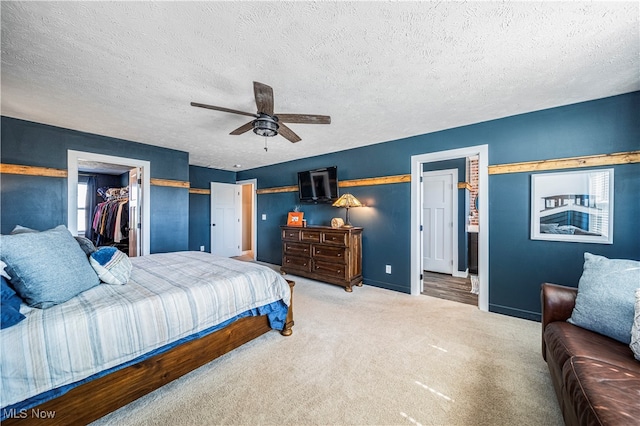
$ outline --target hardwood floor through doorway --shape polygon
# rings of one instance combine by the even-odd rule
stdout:
[[[470,278],[464,278],[454,277],[450,275],[426,271],[423,271],[423,290],[422,294],[443,299],[459,302],[476,306],[478,305],[478,295],[471,293],[472,284]]]

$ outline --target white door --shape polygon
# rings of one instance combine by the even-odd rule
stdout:
[[[242,236],[241,223],[242,202],[241,193],[242,189],[241,185],[211,182],[211,253],[226,257],[238,256],[242,254],[241,247]]]
[[[453,274],[453,220],[452,195],[454,183],[457,179],[457,170],[442,170],[444,171],[424,172],[423,177],[423,207],[422,211],[423,239],[423,270],[449,274]]]
[[[137,257],[141,252],[141,243],[142,239],[141,232],[141,211],[140,204],[141,200],[142,174],[142,167],[137,167],[130,170],[129,175],[129,253],[129,257]]]

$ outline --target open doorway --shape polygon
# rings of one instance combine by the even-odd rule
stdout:
[[[68,189],[68,212],[67,227],[73,235],[78,235],[80,219],[78,197],[80,174],[115,174],[119,176],[117,186],[126,187],[131,194],[127,194],[127,200],[133,200],[132,206],[136,209],[131,214],[133,220],[129,222],[134,231],[133,251],[129,250],[129,255],[145,255],[150,253],[150,162],[146,161],[78,151],[68,150],[68,175],[67,179]]]
[[[477,278],[478,306],[481,310],[488,311],[488,279],[489,275],[488,266],[488,213],[487,202],[481,202],[488,199],[488,145],[482,145],[466,148],[416,155],[411,158],[412,169],[411,186],[411,295],[418,295],[422,293],[423,253],[424,248],[420,228],[422,220],[423,197],[422,186],[420,180],[425,164],[440,161],[456,159],[464,159],[477,156],[478,162],[478,187],[477,198],[481,200],[478,204],[478,274]]]
[[[241,222],[242,226],[242,259],[255,261],[257,257],[257,250],[256,246],[257,242],[256,230],[257,224],[257,205],[256,207],[257,199],[256,189],[257,187],[257,179],[250,179],[248,180],[238,181],[237,184],[242,186],[242,218]]]

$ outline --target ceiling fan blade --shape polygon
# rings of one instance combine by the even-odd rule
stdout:
[[[269,115],[273,115],[274,103],[273,93],[273,89],[269,86],[258,82],[254,82],[254,93],[257,107],[259,112]]]
[[[280,122],[292,123],[309,124],[331,124],[331,117],[323,115],[297,114],[275,114],[278,118]]]
[[[301,141],[301,138],[289,128],[285,125],[283,123],[279,123],[279,126],[278,133],[282,136],[288,140],[293,143],[300,141]]]
[[[248,131],[253,129],[253,121],[251,121],[247,123],[234,130],[229,134],[231,135],[239,135],[244,133]]]
[[[190,102],[191,106],[209,109],[214,110],[231,113],[243,115],[257,118],[258,116],[257,114],[240,111],[227,108],[198,103],[194,102]]]

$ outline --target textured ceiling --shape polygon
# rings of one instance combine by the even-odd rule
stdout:
[[[229,170],[237,163],[245,169],[372,144],[527,112],[640,90],[639,2],[612,3],[556,2],[22,2],[2,1],[2,115],[186,151],[191,164]],[[276,112],[331,115],[331,125],[289,125],[303,140],[293,145],[280,136],[268,139],[269,152],[264,152],[265,139],[249,132],[237,137],[227,134],[248,121],[249,117],[190,107],[191,100],[255,113],[252,81],[264,82],[274,88]]]

